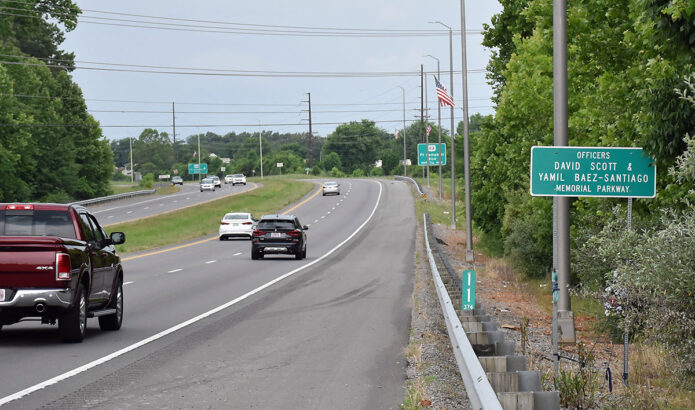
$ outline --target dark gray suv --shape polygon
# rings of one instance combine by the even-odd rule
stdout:
[[[281,254],[294,255],[296,259],[300,260],[306,257],[306,231],[308,227],[301,224],[296,216],[290,215],[273,214],[263,216],[258,222],[252,236],[251,258],[255,260],[263,257],[267,254]]]

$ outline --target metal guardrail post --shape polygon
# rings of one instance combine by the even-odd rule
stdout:
[[[427,254],[440,303],[442,307],[449,335],[460,373],[466,389],[473,410],[484,409],[502,409],[501,404],[488,379],[486,374],[467,337],[450,299],[447,291],[436,266],[429,242],[427,224],[427,216],[425,213],[424,218],[425,239]]]

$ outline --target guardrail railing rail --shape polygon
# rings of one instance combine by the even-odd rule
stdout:
[[[154,194],[157,190],[153,189],[151,190],[144,190],[128,192],[109,196],[89,199],[70,203],[72,205],[81,205],[86,206],[91,205],[123,199],[139,196],[149,195]]]

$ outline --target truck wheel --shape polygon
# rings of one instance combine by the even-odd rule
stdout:
[[[116,313],[109,315],[99,317],[99,325],[102,330],[113,331],[118,330],[121,328],[123,317],[123,309],[124,305],[122,280],[119,279],[116,286],[116,294],[114,299],[109,304],[107,308],[112,309],[116,308]]]
[[[84,287],[82,283],[79,283],[77,290],[76,303],[66,312],[59,317],[59,327],[60,339],[65,343],[78,343],[83,341],[85,335],[87,318],[87,300],[86,300]]]

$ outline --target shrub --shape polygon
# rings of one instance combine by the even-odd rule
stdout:
[[[360,168],[356,168],[352,173],[352,177],[363,177],[365,176],[365,172],[361,169]]]
[[[370,175],[373,176],[382,176],[384,175],[384,171],[383,168],[379,167],[377,168],[372,168],[370,172]]]
[[[337,167],[333,167],[330,172],[331,176],[337,178],[344,177],[344,176],[343,172],[338,169]]]
[[[145,175],[144,175],[140,182],[139,183],[140,188],[147,189],[152,189],[154,185],[154,175],[150,173]]]
[[[314,165],[310,171],[312,175],[317,176],[321,174],[321,169],[318,165]]]

